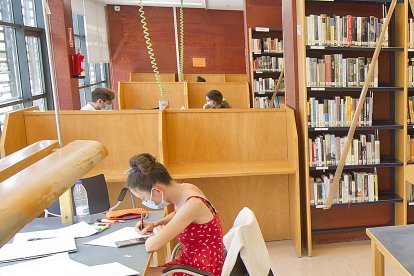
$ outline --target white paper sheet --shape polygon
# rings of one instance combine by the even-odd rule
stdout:
[[[36,231],[32,232],[18,233],[14,236],[13,243],[17,243],[26,242],[35,239],[41,239],[59,237],[65,237],[80,238],[90,236],[98,232],[95,228],[85,222],[80,222],[69,226],[52,230]]]
[[[74,276],[93,275],[91,267],[85,265],[71,260],[68,255],[68,253],[59,253],[61,254],[56,254],[49,257],[46,257],[34,260],[11,265],[3,267],[0,267],[0,276],[24,276],[28,275],[35,276],[53,276],[57,275],[62,276]]]
[[[29,275],[34,276],[75,276],[124,276],[139,275],[139,272],[136,271],[116,262],[108,264],[92,266],[88,266],[70,259],[68,253],[61,253],[50,256],[16,264],[12,264],[4,267],[0,267],[0,276],[25,276]]]
[[[93,271],[99,273],[96,275],[104,275],[109,274],[107,275],[126,276],[139,275],[140,273],[132,269],[117,262],[113,262],[115,263],[112,263],[101,265],[92,266]]]
[[[143,235],[139,234],[135,231],[134,227],[126,227],[114,232],[106,235],[94,240],[85,243],[85,245],[93,245],[111,247],[116,247],[115,242],[127,240],[137,238],[148,237],[151,235]]]
[[[7,262],[41,257],[46,256],[57,253],[66,252],[75,252],[77,249],[74,238],[68,237],[58,237],[60,238],[55,238],[32,241],[17,243],[7,244],[3,246],[0,250],[0,262]]]

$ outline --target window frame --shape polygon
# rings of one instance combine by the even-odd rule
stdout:
[[[85,77],[78,80],[78,89],[80,94],[81,104],[82,106],[83,99],[87,104],[87,95],[91,97],[92,88],[96,86],[100,86],[105,85],[105,87],[109,87],[109,63],[89,63],[87,51],[87,46],[85,24],[85,16],[73,13],[72,18],[74,29],[74,37],[75,43],[78,39],[79,43],[79,47],[85,57]],[[93,66],[95,77],[95,81],[91,83],[91,79],[90,66]],[[103,76],[102,74],[101,65],[103,65],[105,71]],[[79,18],[83,18],[80,22]],[[78,48],[76,45],[76,52]]]
[[[35,12],[37,27],[28,26],[24,25],[23,13],[21,0],[11,0],[13,22],[1,21],[0,19],[0,26],[7,28],[13,28],[15,32],[15,41],[18,60],[17,64],[20,78],[21,97],[15,98],[11,98],[10,100],[0,101],[0,108],[22,104],[25,108],[33,106],[33,101],[44,98],[46,99],[46,108],[53,108],[51,78],[49,70],[49,62],[47,50],[45,26],[44,21],[42,7],[42,0],[34,0],[35,6]],[[26,37],[30,36],[38,37],[40,40],[40,53],[42,64],[42,70],[44,86],[44,93],[37,95],[32,95],[30,83],[30,77],[28,59],[26,45]]]

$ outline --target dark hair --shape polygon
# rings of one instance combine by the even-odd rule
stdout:
[[[223,96],[221,92],[217,90],[209,90],[211,91],[207,92],[206,97],[208,98],[214,102],[214,107],[212,108],[231,108],[230,104],[227,101],[223,100]]]
[[[132,170],[130,172],[128,176],[127,184],[128,188],[134,189],[137,188],[137,189],[150,192],[152,188],[155,183],[163,183],[161,184],[169,185],[172,179],[169,173],[166,168],[162,164],[157,161],[155,157],[148,153],[143,153],[130,158],[129,163]]]
[[[115,97],[114,92],[106,88],[96,88],[92,93],[92,101],[95,102],[99,100],[100,99],[104,101],[104,102],[108,101],[112,101],[114,98]]]
[[[197,76],[196,82],[206,82],[206,80],[202,77],[201,76]]]

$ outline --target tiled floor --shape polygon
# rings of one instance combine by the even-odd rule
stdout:
[[[371,249],[369,241],[322,245],[317,245],[314,250],[314,257],[307,257],[297,258],[291,241],[279,241],[266,243],[269,252],[272,264],[272,270],[276,276],[300,276],[305,275],[326,276],[330,275],[339,276],[371,276]],[[395,276],[400,275],[385,259],[385,276]]]

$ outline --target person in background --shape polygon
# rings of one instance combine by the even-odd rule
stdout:
[[[231,108],[230,104],[224,99],[222,94],[220,91],[216,90],[210,90],[206,95],[206,99],[207,103],[203,106],[203,109],[212,109],[227,108]]]
[[[197,76],[196,82],[206,82],[206,80],[202,77],[201,76]]]
[[[102,110],[106,109],[110,106],[112,105],[112,101],[113,101],[115,97],[114,92],[106,88],[96,88],[92,93],[92,102],[88,102],[85,106],[80,109],[83,110],[90,110],[88,111]]]
[[[200,269],[215,275],[220,276],[224,262],[224,250],[222,224],[220,218],[215,209],[203,193],[197,186],[186,183],[178,183],[173,180],[166,168],[149,153],[144,153],[132,157],[129,161],[131,169],[128,176],[127,186],[134,195],[142,200],[142,204],[151,209],[161,209],[172,203],[176,210],[159,221],[153,222],[137,222],[136,231],[142,234],[153,231],[153,235],[146,240],[145,247],[148,252],[155,252],[161,249],[170,241],[177,237],[183,247],[177,259],[159,267],[152,267],[147,270],[148,275],[161,275],[161,270],[174,265],[185,265]]]

